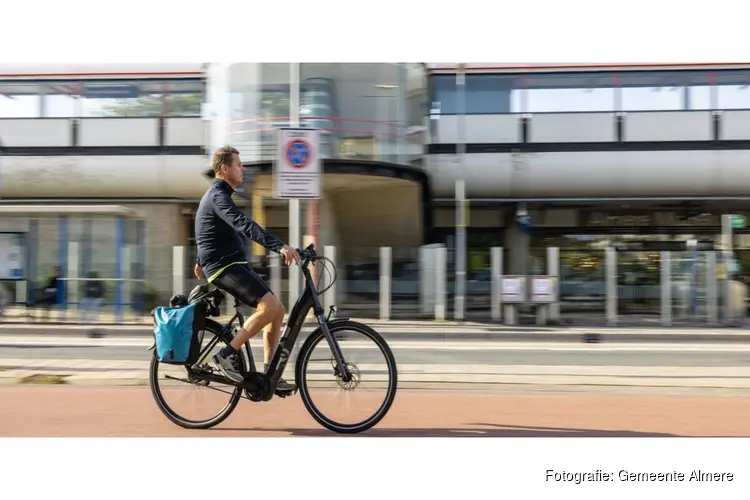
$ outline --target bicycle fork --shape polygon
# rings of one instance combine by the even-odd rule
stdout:
[[[316,318],[333,353],[334,358],[340,370],[343,382],[347,383],[351,381],[352,377],[344,358],[343,352],[341,350],[338,342],[332,334],[328,325],[328,318],[324,314],[322,308],[316,314]],[[335,310],[332,308],[331,313]]]

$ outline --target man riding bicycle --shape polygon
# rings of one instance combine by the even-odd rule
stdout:
[[[281,334],[281,326],[285,313],[284,307],[265,282],[252,268],[247,261],[245,244],[242,237],[251,239],[269,250],[283,255],[288,266],[293,262],[299,265],[300,257],[297,251],[283,243],[240,211],[232,199],[232,195],[243,180],[244,168],[241,163],[238,150],[230,146],[223,146],[216,151],[213,158],[213,168],[215,180],[201,199],[195,218],[195,234],[198,251],[194,274],[199,280],[205,276],[209,283],[237,298],[240,302],[257,310],[248,318],[229,345],[213,356],[213,360],[226,377],[238,384],[243,382],[238,352],[241,346],[265,327],[264,346],[264,371],[266,371]],[[294,385],[280,378],[277,391],[290,392],[296,390]]]

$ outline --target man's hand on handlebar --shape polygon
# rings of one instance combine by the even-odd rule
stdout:
[[[280,253],[284,258],[286,265],[289,266],[293,262],[300,266],[300,256],[297,250],[286,245],[281,249]]]

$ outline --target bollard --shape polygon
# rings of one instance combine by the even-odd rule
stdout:
[[[335,283],[324,293],[324,306],[327,312],[331,307],[336,305],[336,294],[337,284]],[[338,269],[337,265],[336,254],[336,246],[324,246],[324,256],[331,260],[336,268]],[[333,274],[333,269],[329,269],[329,273]]]
[[[440,246],[436,244],[420,246],[419,253],[420,301],[420,308],[422,317],[426,318],[434,314],[436,298],[436,250]]]
[[[493,247],[491,250],[491,317],[493,321],[501,321],[502,317],[502,296],[501,291],[502,269],[503,247]]]
[[[446,273],[447,253],[446,248],[443,246],[435,249],[435,278],[436,282],[435,291],[436,295],[435,306],[435,319],[441,321],[445,320],[446,314]]]
[[[79,243],[77,242],[68,242],[68,258],[66,274],[67,293],[68,293],[67,301],[72,304],[78,304],[80,308],[79,291],[80,287],[79,286]]]
[[[617,258],[615,248],[611,247],[605,248],[606,274],[606,313],[607,323],[611,326],[615,326],[618,321],[617,307],[618,305],[617,299],[618,295],[617,278]]]
[[[706,286],[706,296],[705,300],[706,314],[706,320],[709,325],[719,325],[718,304],[718,292],[717,269],[717,260],[715,251],[706,252],[705,280]]]
[[[559,289],[560,291],[559,268],[559,247],[547,247],[547,258],[548,264],[547,275],[553,277],[555,282],[555,288],[557,292],[557,296],[555,300],[546,305],[546,310],[549,320],[557,322],[560,318],[560,301],[561,299]]]
[[[504,324],[509,326],[516,325],[518,320],[517,315],[518,308],[516,304],[504,304],[504,317],[505,319]]]
[[[185,294],[185,263],[186,249],[182,246],[175,246],[173,249],[173,295],[181,294]]]
[[[17,281],[16,292],[16,303],[21,304],[27,304],[27,299],[28,291],[27,293],[28,283],[26,280]]]
[[[661,282],[661,325],[667,327],[672,325],[672,307],[671,290],[672,286],[671,273],[671,265],[670,252],[666,251],[662,251],[660,256],[661,264],[660,274]]]
[[[128,315],[128,311],[132,308],[132,298],[133,280],[131,262],[136,249],[131,245],[125,245],[123,248],[123,260],[121,264],[122,299],[123,305],[130,305],[130,307],[123,307],[121,320],[125,319]]]
[[[271,288],[280,299],[282,292],[282,280],[281,257],[274,253],[270,253],[268,261],[269,263],[269,271]]]
[[[391,307],[391,286],[392,264],[392,251],[391,247],[380,247],[380,292],[379,296],[380,314],[380,319],[385,321],[390,319]]]

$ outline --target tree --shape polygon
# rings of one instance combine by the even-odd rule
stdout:
[[[162,96],[156,95],[150,95],[132,99],[116,99],[114,104],[104,105],[98,113],[99,116],[106,117],[148,117],[159,116],[162,114],[163,104]],[[168,100],[167,105],[168,114],[175,116],[200,115],[202,98],[201,94],[170,94],[166,96]]]

